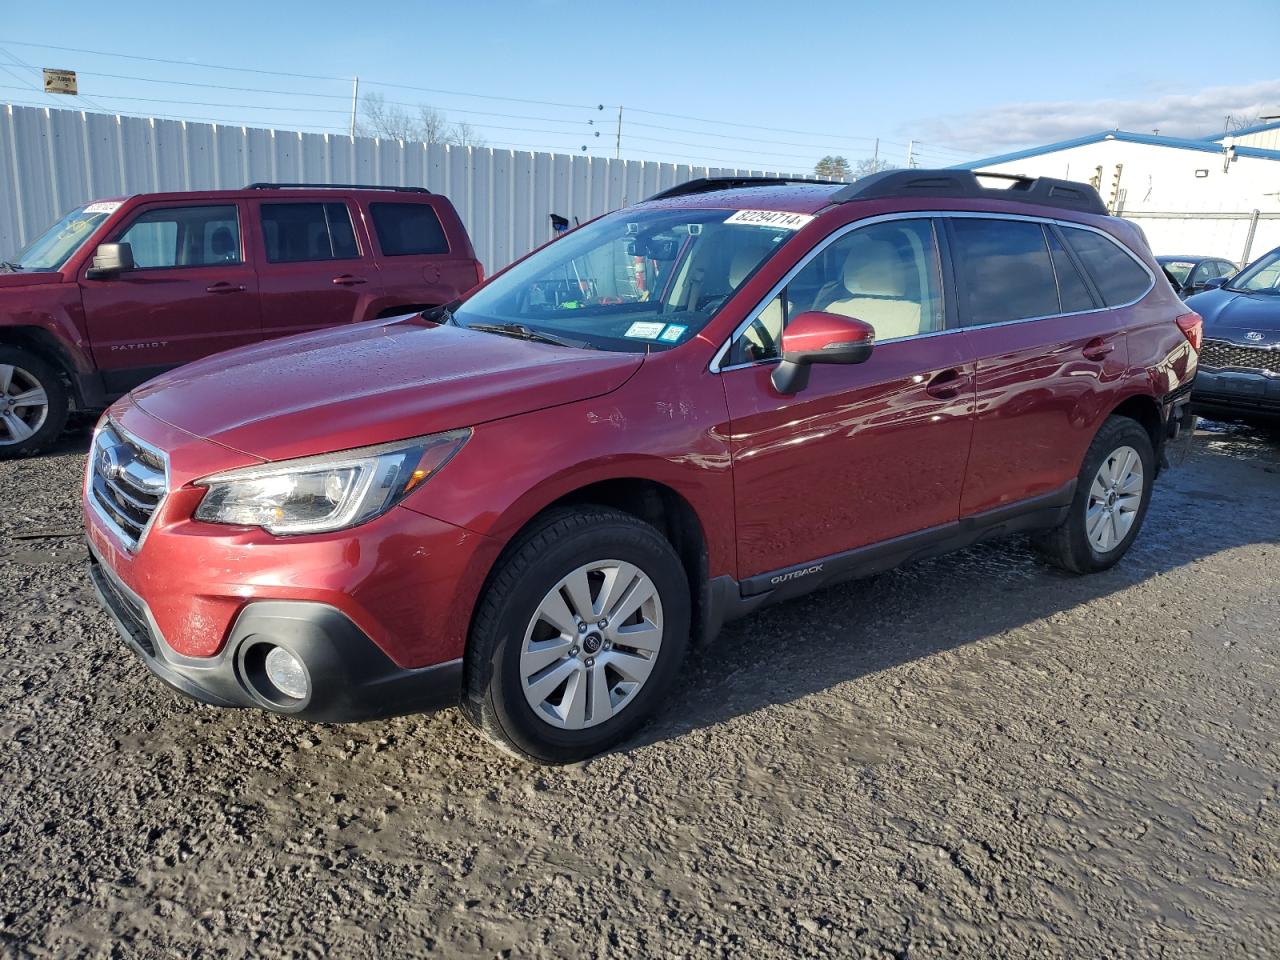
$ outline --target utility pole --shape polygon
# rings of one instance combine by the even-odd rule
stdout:
[[[872,168],[871,169],[871,173],[875,173],[879,172],[878,153],[879,155],[879,138],[876,138],[874,147]]]
[[[915,166],[913,155],[914,153],[914,139],[909,140],[907,154],[906,164],[907,168],[911,168]]]
[[[618,109],[617,127],[615,151],[615,159],[620,159],[620,149],[622,126],[623,107],[620,105]]]
[[[353,87],[350,126],[350,136],[354,139],[356,132],[357,116],[358,94],[358,75],[353,78]]]

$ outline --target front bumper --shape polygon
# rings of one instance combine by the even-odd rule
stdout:
[[[1194,381],[1193,402],[1197,412],[1210,417],[1217,415],[1231,417],[1280,417],[1280,376],[1231,370],[1208,370],[1201,366]]]
[[[327,604],[307,601],[259,600],[242,607],[219,654],[211,657],[185,657],[169,645],[145,602],[122,582],[100,558],[90,544],[90,576],[102,604],[111,615],[125,641],[152,673],[176,691],[202,702],[221,707],[256,707],[321,722],[347,722],[433,710],[456,703],[461,695],[462,658],[423,668],[400,668],[342,612]],[[261,665],[270,646],[282,646],[303,663],[309,682],[306,697],[297,700],[279,692],[265,675]]]

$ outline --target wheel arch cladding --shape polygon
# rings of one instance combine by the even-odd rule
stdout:
[[[1111,416],[1120,416],[1136,421],[1146,430],[1158,459],[1163,437],[1163,424],[1160,405],[1152,396],[1141,394],[1135,394],[1125,399],[1111,411]]]
[[[690,590],[694,641],[702,640],[709,604],[709,557],[706,535],[701,519],[689,501],[674,488],[655,480],[637,477],[618,477],[592,482],[563,494],[537,511],[515,531],[492,566],[477,600],[477,609],[489,585],[488,580],[530,529],[542,522],[547,515],[555,511],[596,506],[609,507],[637,518],[655,528],[671,545],[680,558]]]

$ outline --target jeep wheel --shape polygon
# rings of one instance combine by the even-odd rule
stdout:
[[[603,751],[635,732],[652,714],[670,687],[687,647],[690,624],[690,589],[678,555],[656,529],[629,515],[602,507],[551,513],[514,546],[491,579],[473,626],[463,710],[471,721],[498,744],[522,757],[550,763],[573,762]]]
[[[45,448],[61,434],[68,416],[68,395],[60,376],[53,368],[40,358],[20,348],[0,346],[0,459],[31,454]]]
[[[1149,435],[1141,425],[1129,418],[1112,416],[1103,424],[1085,456],[1067,518],[1061,525],[1038,538],[1035,545],[1056,566],[1077,573],[1097,572],[1113,566],[1127,551],[1139,532],[1149,504],[1155,472],[1155,456]]]

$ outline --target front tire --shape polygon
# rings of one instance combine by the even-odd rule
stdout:
[[[1148,432],[1136,420],[1112,415],[1104,422],[1085,455],[1068,515],[1061,525],[1035,539],[1036,547],[1054,565],[1075,573],[1090,573],[1108,569],[1122,558],[1138,535],[1150,501],[1156,469],[1155,453]]]
[[[30,455],[46,448],[60,436],[65,426],[69,410],[68,392],[59,373],[39,356],[17,347],[0,346],[0,459]]]
[[[690,629],[690,591],[681,561],[669,542],[651,526],[619,510],[590,506],[551,512],[518,539],[490,579],[473,624],[462,708],[467,718],[495,743],[520,757],[553,764],[574,762],[601,752],[629,737],[649,719],[669,690],[687,649]]]

